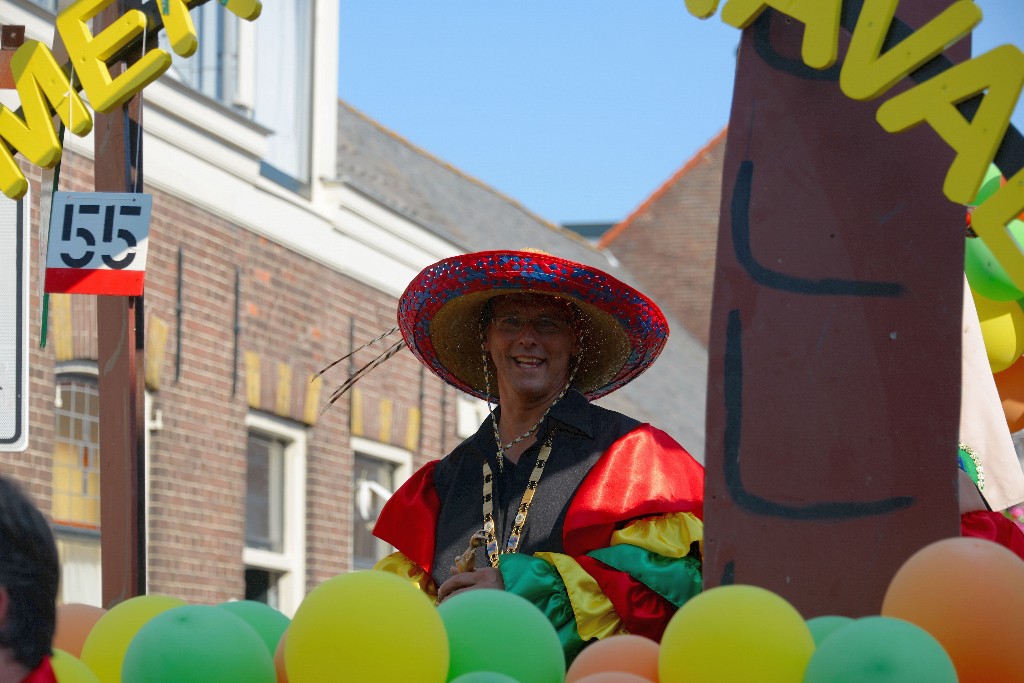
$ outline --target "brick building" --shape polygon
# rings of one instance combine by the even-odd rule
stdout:
[[[602,236],[597,247],[610,250],[626,269],[635,274],[642,288],[658,301],[706,348],[708,341],[712,290],[714,275],[726,134],[723,129],[641,204],[633,213]]]
[[[145,189],[154,199],[145,294],[145,505],[148,590],[204,604],[245,597],[267,601],[290,615],[310,588],[340,572],[368,566],[390,550],[369,534],[383,500],[416,467],[450,450],[461,436],[475,430],[487,408],[462,398],[403,351],[369,375],[325,412],[330,390],[398,337],[392,334],[314,380],[317,370],[394,326],[397,297],[414,274],[437,259],[468,250],[530,246],[596,265],[633,281],[591,245],[410,144],[336,99],[338,4],[332,0],[264,4],[263,16],[251,25],[236,21],[214,1],[194,9],[201,50],[145,89]],[[29,447],[23,452],[0,452],[0,472],[19,479],[54,522],[64,566],[62,600],[101,604],[99,402],[96,297],[50,295],[45,349],[40,344],[42,297],[34,283],[31,294]],[[706,351],[678,326],[657,368],[601,403],[658,424],[700,456],[702,452]],[[28,37],[52,43],[55,0],[0,0],[0,23],[25,25]],[[93,190],[92,138],[66,140],[60,189]],[[33,282],[38,281],[40,170],[27,166]]]

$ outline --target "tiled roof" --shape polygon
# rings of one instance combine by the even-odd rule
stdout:
[[[706,347],[708,340],[711,300],[721,196],[721,178],[725,151],[726,133],[725,128],[647,199],[628,217],[606,233],[598,243],[598,247],[610,250],[623,266],[636,275],[639,286]]]
[[[664,308],[664,303],[641,284],[639,279],[575,233],[544,220],[510,198],[444,162],[387,129],[344,102],[339,102],[337,178],[392,210],[407,217],[466,251],[535,248],[598,267],[625,281],[640,287]],[[669,315],[671,333],[665,350],[653,369],[630,384],[597,402],[666,430],[700,459],[704,450],[704,413],[707,357],[705,348]]]

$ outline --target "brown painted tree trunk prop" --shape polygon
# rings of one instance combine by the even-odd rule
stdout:
[[[930,542],[959,534],[956,482],[959,402],[964,209],[944,198],[941,186],[954,154],[926,125],[900,135],[887,134],[874,119],[879,102],[856,102],[842,94],[837,79],[850,33],[841,30],[839,63],[823,72],[810,69],[801,62],[802,24],[769,9],[742,34],[727,144],[709,354],[705,587],[736,583],[760,585],[785,597],[807,618],[825,614],[877,615],[889,580],[909,555]],[[946,0],[901,3],[898,18],[913,27],[920,26],[950,3]],[[969,57],[969,38],[946,54],[956,62]],[[900,83],[885,98],[912,85]]]

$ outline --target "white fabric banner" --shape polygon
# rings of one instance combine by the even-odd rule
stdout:
[[[964,283],[961,410],[960,419],[960,441],[975,451],[984,470],[985,480],[982,494],[993,510],[1004,510],[1024,500],[1024,472],[1018,459],[1002,407],[986,352],[976,307],[965,276]]]

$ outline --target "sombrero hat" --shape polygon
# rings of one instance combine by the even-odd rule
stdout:
[[[531,293],[557,296],[572,302],[583,312],[583,354],[574,385],[590,399],[598,398],[630,382],[647,369],[663,350],[669,333],[667,322],[657,305],[637,290],[597,268],[540,252],[524,251],[484,251],[447,258],[424,269],[412,280],[398,302],[398,325],[405,343],[422,363],[444,381],[475,397],[493,401],[497,396],[485,394],[485,377],[481,357],[479,330],[484,304],[493,297],[515,293]]]

